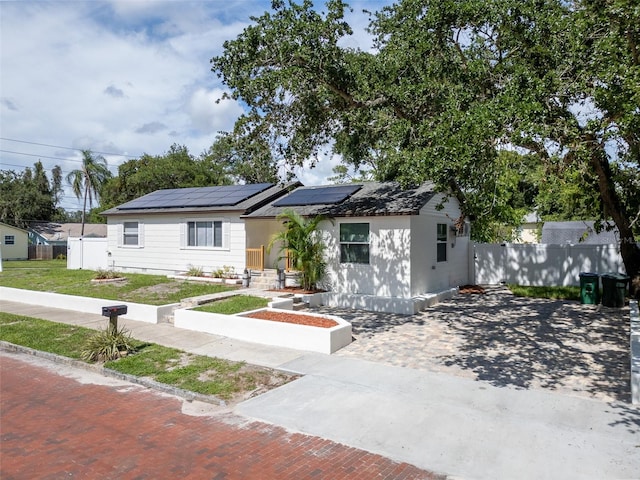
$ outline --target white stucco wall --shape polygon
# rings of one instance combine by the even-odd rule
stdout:
[[[437,292],[469,283],[469,268],[468,264],[469,246],[469,236],[457,236],[451,228],[460,215],[460,210],[456,200],[450,199],[444,202],[442,209],[438,210],[437,206],[442,203],[445,197],[439,194],[423,207],[419,216],[411,217],[412,242],[411,247],[412,268],[411,275],[412,295],[418,295],[431,292]],[[443,262],[437,262],[437,223],[442,223],[448,225],[447,260]]]
[[[191,266],[202,268],[205,274],[224,266],[233,266],[237,274],[243,272],[245,264],[245,226],[238,214],[206,214],[178,216],[174,215],[119,216],[108,218],[108,235],[109,267],[121,271],[126,271],[156,274],[172,274],[187,271]],[[181,224],[195,220],[223,220],[223,247],[190,247],[182,245],[181,234]],[[119,245],[119,237],[122,233],[122,224],[127,221],[140,221],[139,234],[143,245],[135,246],[127,246]]]
[[[330,290],[335,292],[390,297],[411,297],[410,276],[410,245],[411,239],[410,216],[386,216],[384,217],[366,217],[338,218],[333,225],[329,222],[323,222],[322,227],[327,245],[328,270],[327,275],[327,283]],[[370,264],[340,263],[340,248],[339,235],[341,223],[370,223]]]
[[[411,298],[429,293],[441,292],[470,282],[468,261],[469,236],[458,236],[448,227],[447,252],[447,261],[437,263],[437,224],[442,223],[450,227],[461,214],[455,199],[445,203],[443,209],[439,210],[435,207],[445,198],[441,195],[435,197],[422,209],[420,215],[337,218],[332,226],[329,222],[323,222],[322,227],[327,245],[328,273],[325,287],[334,293],[366,295],[381,297]],[[370,223],[370,264],[340,264],[340,251],[339,232],[341,223]]]

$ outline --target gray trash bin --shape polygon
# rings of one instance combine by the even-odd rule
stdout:
[[[629,282],[629,277],[625,275],[617,273],[606,273],[601,276],[603,289],[602,300],[602,306],[620,308],[625,306],[625,299],[627,292],[627,286]]]

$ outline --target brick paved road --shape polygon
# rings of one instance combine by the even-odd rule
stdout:
[[[340,479],[413,479],[438,477],[407,464],[394,462],[383,457],[307,435],[290,433],[279,427],[246,420],[228,413],[211,416],[191,416],[183,413],[181,400],[137,387],[81,383],[18,356],[2,353],[0,357],[1,406],[0,429],[0,476],[3,480],[26,479],[96,479]]]

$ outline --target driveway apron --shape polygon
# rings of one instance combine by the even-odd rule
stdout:
[[[575,302],[515,297],[504,287],[489,287],[484,294],[459,294],[416,315],[407,316],[347,310],[330,311],[352,322],[356,341],[338,352],[337,356],[354,357],[390,365],[450,374],[486,382],[497,387],[507,386],[523,389],[538,388],[607,401],[630,401],[630,381],[628,349],[629,309],[586,305]]]

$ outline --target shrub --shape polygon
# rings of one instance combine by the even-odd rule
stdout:
[[[187,276],[197,277],[201,277],[204,276],[203,269],[200,267],[191,266],[187,272]]]
[[[131,337],[130,332],[123,327],[119,329],[114,328],[110,325],[103,330],[90,337],[81,353],[81,359],[92,362],[114,360],[125,356],[134,351],[136,347],[136,342]]]
[[[222,277],[225,278],[236,278],[235,267],[231,266],[224,265],[222,270]]]
[[[64,254],[61,253],[56,256],[56,260],[66,260],[67,258],[65,254]]]
[[[222,268],[217,268],[212,271],[212,276],[215,278],[223,278],[224,273],[224,269]]]
[[[112,270],[97,269],[96,273],[94,278],[97,279],[103,280],[105,279],[109,279],[122,278],[122,276],[119,272]]]

